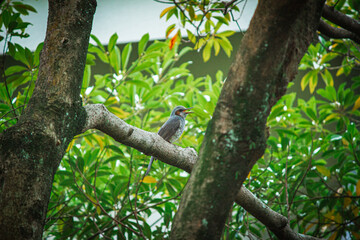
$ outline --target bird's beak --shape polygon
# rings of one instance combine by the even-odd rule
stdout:
[[[188,111],[188,110],[192,109],[194,107],[191,107],[186,109],[185,108],[184,113],[189,114],[194,112]]]

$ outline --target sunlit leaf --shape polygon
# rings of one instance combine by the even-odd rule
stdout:
[[[316,74],[312,74],[314,75],[309,79],[309,89],[311,94],[313,93],[317,85],[318,81],[318,77],[317,72]]]
[[[191,31],[187,30],[188,37],[191,42],[195,44],[196,41],[196,37],[195,36]]]
[[[139,56],[142,54],[145,49],[147,44],[149,40],[149,35],[147,32],[146,34],[142,36],[141,40],[139,41],[138,48],[138,52]]]
[[[157,181],[154,177],[150,176],[145,176],[143,180],[141,181],[144,183],[157,183]]]
[[[132,49],[131,43],[127,43],[129,44],[126,44],[123,50],[122,54],[121,58],[122,57],[121,61],[122,63],[122,68],[124,71],[127,67],[127,66],[130,56]]]
[[[356,185],[356,195],[359,196],[360,196],[360,181],[359,179]]]
[[[178,36],[178,32],[179,33],[178,31],[171,39],[169,44],[169,48],[172,49],[174,46],[177,40]]]
[[[352,111],[354,111],[358,109],[359,109],[360,105],[360,97],[358,97],[357,100],[356,100],[354,105]]]
[[[168,7],[163,10],[162,11],[160,14],[160,18],[162,18],[165,14],[171,10],[176,8],[176,6],[171,6],[169,7]]]
[[[166,38],[168,38],[172,31],[173,32],[175,29],[175,25],[177,24],[173,24],[171,25],[167,28],[165,34],[166,32]]]
[[[95,35],[91,34],[90,36],[92,40],[96,42],[96,43],[100,48],[102,51],[105,51],[105,49],[101,42],[100,41]]]
[[[328,85],[333,86],[334,84],[333,78],[331,74],[328,70],[329,69],[325,69],[323,74],[322,72],[321,75],[323,79],[327,86]]]
[[[311,70],[302,78],[301,83],[301,87],[302,91],[304,91],[306,87],[309,83],[309,82],[313,82],[310,84],[312,84],[310,90],[311,94],[313,92],[316,86],[317,82],[317,75],[318,71],[316,70]],[[316,78],[316,80],[312,80],[315,78]]]
[[[127,118],[125,117],[129,116],[129,113],[126,112],[121,109],[122,108],[116,107],[108,107],[109,111],[113,113],[118,117],[122,119]]]
[[[331,176],[330,171],[327,167],[319,165],[317,165],[316,168],[318,171],[320,173],[324,176],[329,177]]]
[[[205,46],[203,50],[203,58],[204,62],[207,62],[210,58],[211,54],[211,50],[213,42],[213,39],[210,39]]]

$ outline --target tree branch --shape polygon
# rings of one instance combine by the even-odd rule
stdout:
[[[346,38],[350,39],[359,44],[360,44],[360,37],[353,32],[340,28],[336,28],[331,26],[324,21],[322,20],[321,19],[318,28],[318,30],[325,35],[331,38],[338,39]]]
[[[105,106],[101,104],[92,104],[84,106],[87,116],[85,126],[81,132],[91,129],[97,129],[107,134],[120,143],[134,148],[149,156],[153,156],[165,163],[179,168],[190,173],[198,157],[196,151],[190,148],[183,148],[169,143],[156,134],[145,131],[130,125],[126,123],[113,114],[109,112]],[[319,239],[313,237],[300,234],[293,231],[290,227],[286,218],[271,209],[249,191],[249,190],[242,186],[236,197],[236,202],[266,226],[277,236],[281,239]]]
[[[167,164],[180,168],[190,173],[193,166],[197,159],[197,155],[194,149],[188,148],[184,149],[176,145],[174,145],[162,139],[158,134],[145,131],[130,125],[109,112],[105,106],[101,104],[91,104],[84,107],[87,114],[87,118],[83,132],[92,128],[97,129],[107,134],[112,137],[117,141],[128,146],[132,147],[149,156],[153,156]]]
[[[322,16],[323,17],[328,20],[345,29],[355,34],[359,37],[360,35],[360,23],[354,19],[336,10],[332,7],[325,5],[324,6]]]

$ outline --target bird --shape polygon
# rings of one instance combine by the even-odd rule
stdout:
[[[192,113],[194,112],[188,111],[194,107],[186,108],[182,106],[176,106],[172,111],[169,118],[162,126],[159,130],[157,134],[170,143],[171,143],[177,140],[182,134],[184,130],[185,126],[185,119],[188,114]],[[144,177],[148,175],[151,169],[152,164],[154,160],[154,157],[151,157],[147,170],[144,176]]]

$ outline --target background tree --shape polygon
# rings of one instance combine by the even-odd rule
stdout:
[[[226,217],[226,227],[221,237],[225,239],[240,239],[244,236],[261,238],[275,235],[280,238],[299,239],[301,233],[327,238],[358,237],[360,184],[359,173],[358,121],[360,102],[358,93],[359,79],[355,76],[352,83],[339,84],[333,76],[351,76],[358,66],[358,46],[350,40],[327,40],[321,37],[311,45],[299,65],[305,72],[300,85],[303,91],[308,87],[313,96],[309,99],[301,99],[294,91],[296,84],[275,105],[276,100],[285,92],[287,83],[295,73],[297,64],[314,34],[321,8],[316,1],[300,3],[294,15],[289,9],[295,9],[284,2],[259,6],[226,81],[229,86],[237,81],[253,85],[253,92],[246,86],[233,102],[240,101],[241,108],[226,103],[235,87],[224,87],[218,110],[213,115],[225,78],[220,70],[212,80],[210,76],[195,78],[188,70],[189,63],[180,61],[191,48],[182,46],[179,28],[192,24],[196,29],[195,33],[188,32],[189,38],[207,62],[213,48],[215,56],[222,49],[228,54],[233,49],[227,38],[232,32],[221,33],[219,25],[226,24],[239,9],[235,0],[227,3],[174,2],[160,14],[164,17],[179,17],[181,26],[169,26],[167,32],[168,40],[149,43],[149,36],[145,34],[138,44],[128,44],[120,49],[116,44],[117,34],[112,35],[106,48],[94,36],[90,36],[98,44],[89,46],[85,63],[85,54],[94,6],[81,1],[69,1],[65,4],[50,1],[48,29],[53,29],[55,23],[64,31],[48,32],[38,71],[40,45],[34,53],[8,41],[15,36],[27,37],[24,31],[28,23],[21,22],[21,15],[35,10],[30,5],[8,2],[2,5],[2,22],[7,30],[4,39],[8,47],[7,53],[21,63],[4,71],[1,93],[2,128],[1,141],[1,207],[1,238],[40,238],[45,218],[45,236],[80,238],[112,238],[116,236],[121,239],[168,238],[173,220],[187,177],[183,172],[157,161],[151,174],[141,181],[149,159],[142,152],[190,172],[198,156],[192,151],[164,143],[160,138],[137,128],[154,132],[167,118],[174,105],[194,106],[195,115],[188,120],[186,132],[180,141],[183,147],[192,147],[199,151],[208,123],[212,115],[212,127],[222,124],[218,130],[229,128],[225,135],[217,132],[215,139],[217,145],[233,151],[218,154],[219,159],[230,162],[237,151],[253,150],[245,160],[252,164],[260,157],[248,176],[249,166],[236,175],[238,160],[231,164],[214,165],[217,161],[208,160],[198,164],[213,172],[196,178],[192,175],[191,186],[197,187],[196,181],[214,181],[216,187],[200,188],[192,205],[198,204],[200,224],[194,226],[181,218],[181,212],[189,211],[182,207],[174,225],[173,238],[179,237],[175,228],[191,229],[184,234],[208,234],[206,227],[214,226],[213,237],[218,238]],[[328,2],[323,11],[324,18],[318,28],[329,37],[349,38],[356,42],[358,23],[348,17],[357,17],[357,2]],[[260,112],[244,106],[252,101],[261,101],[258,85],[265,91],[263,81],[284,79],[269,85],[271,91],[280,90],[261,104],[252,103],[251,107],[275,104],[266,123],[271,135],[266,144],[262,143],[266,138],[265,121],[270,106],[263,110],[264,116],[257,118],[262,124],[252,124],[257,134],[248,134],[251,128],[236,128],[251,118],[251,113]],[[91,70],[96,58],[109,65],[109,73],[92,76]],[[286,23],[284,28],[273,27],[271,31],[259,34],[260,29],[271,26],[273,16]],[[219,222],[206,216],[209,211],[201,208],[212,207],[224,218]],[[216,183],[233,177],[239,184],[218,189]],[[344,28],[343,35],[338,35],[339,28],[331,28],[329,20]],[[253,51],[259,51],[257,61],[246,61]],[[239,81],[249,69],[254,71],[248,81]],[[238,192],[241,182],[247,177],[245,184],[258,198],[244,188]],[[206,135],[203,148],[212,143],[212,138]],[[285,75],[275,74],[286,66],[290,67]],[[54,175],[54,181],[46,217],[46,207]],[[263,40],[267,43],[266,49],[254,46]],[[88,26],[80,34],[74,25]],[[72,64],[66,60],[75,56],[79,59]],[[239,62],[243,75],[235,74]],[[244,140],[237,134],[245,134],[253,137]],[[214,200],[216,196],[226,196],[219,202]],[[219,121],[225,112],[231,116]],[[324,85],[317,84],[320,76],[324,81]],[[203,151],[216,158],[215,152]],[[218,170],[225,175],[221,177],[214,170]],[[193,200],[183,196],[185,203]],[[61,11],[68,12],[69,16],[61,15]],[[197,218],[186,216],[195,222]],[[80,107],[81,100],[85,108]]]

